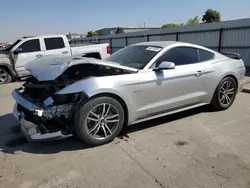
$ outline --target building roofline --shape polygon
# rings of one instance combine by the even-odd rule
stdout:
[[[142,26],[142,28],[136,27],[121,27],[119,28],[126,29],[159,29],[162,27],[147,27],[143,28]],[[109,28],[105,28],[97,30],[95,31],[100,31],[110,29],[116,29],[119,27],[111,27]]]

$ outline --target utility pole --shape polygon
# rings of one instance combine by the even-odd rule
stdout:
[[[144,21],[144,40],[147,41],[146,30],[145,31],[146,25],[146,21]]]
[[[139,26],[140,30],[141,28],[144,35],[144,40],[147,41],[147,37],[145,32],[147,31],[145,31],[146,25],[146,21],[144,21],[143,25],[143,29],[138,23],[138,28]]]

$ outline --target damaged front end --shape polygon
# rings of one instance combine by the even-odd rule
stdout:
[[[77,100],[72,99],[72,101],[66,104],[56,104],[51,96],[42,103],[37,101],[32,100],[29,96],[22,94],[25,93],[22,89],[12,91],[12,95],[16,102],[13,111],[14,116],[18,119],[21,125],[22,131],[28,140],[40,140],[57,139],[64,138],[70,136],[73,131],[73,119],[72,117],[74,113]]]
[[[68,61],[60,66],[60,62],[56,62],[52,61],[52,63],[48,64],[40,70],[34,65],[34,69],[29,69],[33,76],[26,80],[22,87],[13,91],[12,95],[16,102],[13,110],[13,114],[20,122],[22,131],[28,140],[41,140],[58,139],[68,137],[74,134],[75,127],[74,126],[74,120],[73,116],[81,102],[81,104],[89,97],[82,91],[75,93],[73,92],[69,94],[58,94],[59,91],[81,80],[90,78],[134,73],[136,71],[121,68],[115,64],[111,66],[107,63],[98,62],[94,63],[84,59],[73,59],[68,62]],[[54,72],[59,69],[62,72]],[[40,72],[41,70],[45,75]]]
[[[12,92],[12,96],[16,102],[13,111],[14,116],[18,119],[21,125],[22,131],[28,140],[38,140],[59,139],[71,136],[74,128],[73,115],[76,109],[77,103],[82,99],[87,97],[83,92],[79,93],[75,93],[63,95],[56,95],[55,93],[68,85],[72,83],[72,80],[65,79],[65,74],[53,81],[40,81],[33,77],[27,79],[21,88],[16,89]]]

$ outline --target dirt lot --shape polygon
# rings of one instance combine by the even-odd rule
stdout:
[[[19,130],[18,125],[11,113],[14,102],[10,95],[11,91],[21,84],[11,84],[0,87],[0,187],[41,188],[68,187],[72,188],[102,187],[117,188],[125,187],[138,188],[142,187],[177,188],[187,188],[206,187],[217,188],[221,187],[240,188],[250,188],[250,94],[241,93],[238,95],[235,103],[229,110],[221,112],[213,112],[209,107],[204,107],[132,126],[125,129],[121,135],[110,144],[99,147],[89,148],[83,143],[73,138],[61,141],[42,143],[26,143]]]

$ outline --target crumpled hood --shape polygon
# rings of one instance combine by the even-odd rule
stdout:
[[[132,68],[128,67],[119,65],[118,63],[111,62],[109,61],[99,60],[92,58],[86,58],[79,56],[73,56],[65,58],[66,57],[45,56],[45,57],[34,60],[26,64],[25,67],[34,77],[40,81],[47,81],[54,80],[58,77],[66,70],[70,67],[74,65],[83,64],[94,64],[102,66],[112,67],[115,68],[122,69],[134,72],[136,72],[139,70]]]

